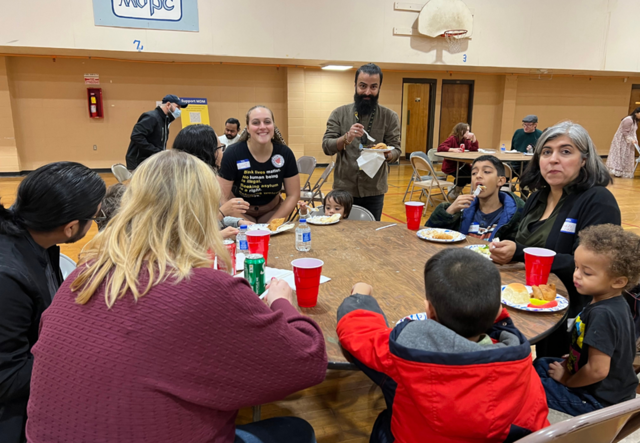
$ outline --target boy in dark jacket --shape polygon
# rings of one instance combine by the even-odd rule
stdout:
[[[417,321],[406,320],[390,329],[380,307],[372,295],[372,287],[358,282],[339,308],[337,332],[342,346],[354,357],[354,363],[382,388],[388,408],[380,414],[374,425],[370,442],[466,441],[483,442],[511,442],[548,425],[546,400],[543,387],[532,365],[529,343],[513,324],[507,312],[500,304],[501,278],[495,265],[473,251],[452,247],[435,254],[425,265],[426,312],[429,319]]]
[[[499,159],[491,155],[483,155],[474,160],[471,169],[471,181],[472,195],[461,195],[452,203],[442,203],[438,205],[425,225],[430,227],[456,230],[466,235],[491,241],[495,238],[510,238],[516,235],[525,202],[510,192],[499,191],[506,182],[504,165]],[[473,192],[480,186],[482,187],[476,198]]]

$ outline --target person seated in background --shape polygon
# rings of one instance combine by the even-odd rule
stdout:
[[[180,131],[176,137],[173,145],[173,149],[185,152],[195,156],[210,166],[214,171],[218,171],[223,157],[223,150],[219,143],[215,131],[211,126],[202,124],[188,125]],[[243,218],[242,215],[249,208],[249,204],[241,198],[239,199],[231,199],[221,206],[218,213],[221,224],[224,229],[222,232],[223,238],[230,238],[236,235],[240,225],[250,225],[254,223]]]
[[[317,209],[325,215],[330,216],[339,213],[342,219],[347,219],[353,206],[353,197],[349,192],[341,190],[333,190],[326,194],[323,200],[323,206]],[[313,215],[306,202],[301,201],[298,202],[300,209],[300,217],[302,218],[305,216]]]
[[[541,130],[537,129],[538,117],[535,115],[528,115],[522,119],[522,128],[515,131],[511,143],[511,150],[515,150],[523,153],[530,152],[532,153],[535,146],[538,140],[542,134]],[[515,164],[519,165],[516,161]]]
[[[573,278],[575,266],[573,254],[579,243],[578,234],[588,226],[610,223],[621,225],[621,213],[615,197],[606,187],[614,181],[602,161],[588,132],[580,125],[567,121],[558,124],[544,131],[535,148],[534,154],[521,179],[521,186],[535,192],[528,198],[523,211],[522,220],[515,237],[490,243],[491,259],[498,264],[506,264],[513,261],[524,263],[524,247],[539,247],[556,251],[551,271],[558,276],[568,291],[569,299],[568,317],[573,319],[592,298],[576,291]],[[557,328],[551,335],[536,344],[537,356],[561,357],[569,346],[570,337],[565,328]]]
[[[73,243],[83,238],[91,227],[92,220],[99,220],[100,204],[105,194],[105,184],[98,174],[81,164],[69,162],[58,162],[43,166],[32,172],[20,183],[14,204],[8,210],[0,204],[0,442],[5,443],[22,443],[25,438],[24,433],[33,362],[32,348],[38,340],[41,316],[51,303],[55,293],[64,280],[60,268],[60,244]]]
[[[230,268],[230,257],[223,244],[216,217],[221,192],[212,168],[197,158],[175,149],[154,155],[137,167],[115,217],[84,249],[78,268],[70,275],[42,317],[40,339],[35,348],[27,427],[29,442],[93,442],[231,442],[242,432],[242,441],[255,441],[254,434],[267,434],[273,441],[314,443],[312,426],[300,419],[282,417],[235,427],[238,409],[272,402],[324,381],[327,367],[326,344],[319,326],[292,306],[292,290],[284,280],[271,280],[266,303],[259,299],[244,278],[234,278],[225,272],[212,269],[212,252]]]
[[[478,151],[479,146],[475,134],[471,133],[469,124],[461,122],[455,125],[450,136],[437,148],[438,152],[447,152],[460,153],[464,151]],[[468,164],[463,163],[458,170],[458,177],[455,183],[455,187],[450,190],[447,197],[451,201],[456,199],[462,192],[465,186],[471,182],[470,174],[471,170]],[[456,173],[457,162],[445,159],[442,164],[442,172],[448,175],[452,175],[455,181]]]
[[[244,199],[249,205],[243,218],[258,223],[267,223],[274,219],[288,218],[295,208],[300,196],[300,180],[295,156],[290,148],[286,146],[275,125],[273,112],[261,105],[252,107],[247,113],[246,120],[247,127],[234,147],[223,156],[218,178],[223,194],[223,201],[225,202],[235,196]],[[287,198],[282,200],[281,193],[284,189]]]
[[[222,145],[222,151],[224,152],[228,146],[237,143],[240,137],[240,123],[238,119],[234,118],[228,118],[225,124],[224,134],[217,138]]]
[[[623,291],[633,288],[640,281],[640,262],[637,256],[640,246],[640,237],[616,225],[605,224],[587,228],[580,233],[580,243],[575,252],[575,271],[573,276],[577,290],[581,294],[593,297],[591,301],[576,318],[571,330],[572,336],[567,358],[540,358],[533,362],[545,388],[548,407],[574,416],[590,412],[635,398],[638,381],[633,366],[636,351],[634,323],[629,306],[622,295]]]
[[[127,188],[123,183],[117,183],[108,187],[105,195],[102,201],[100,214],[103,218],[96,222],[97,226],[100,231],[104,229],[109,221],[113,218],[118,211],[122,197]]]
[[[373,427],[370,442],[415,441],[465,441],[484,442],[513,441],[548,425],[548,410],[541,382],[531,363],[530,344],[514,325],[506,309],[501,307],[501,276],[495,265],[481,255],[467,249],[451,248],[439,252],[427,261],[424,272],[427,320],[416,321],[406,320],[392,328],[388,326],[384,313],[373,296],[373,287],[364,283],[357,283],[338,309],[338,337],[343,348],[350,353],[356,365],[381,388],[388,408],[379,415]]]
[[[442,203],[438,205],[426,223],[428,227],[451,229],[473,237],[489,240],[502,237],[513,238],[517,232],[525,202],[511,192],[500,190],[506,181],[504,164],[496,157],[491,155],[483,155],[474,160],[471,166],[471,195],[461,195],[452,203]],[[481,190],[476,198],[475,192],[479,186]]]

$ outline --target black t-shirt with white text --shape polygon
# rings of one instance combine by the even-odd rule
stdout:
[[[589,348],[593,347],[611,358],[609,373],[604,380],[584,387],[592,395],[605,407],[635,398],[638,380],[633,369],[633,362],[636,350],[634,322],[628,304],[621,295],[595,303],[588,304],[578,316],[573,326],[570,352],[567,362],[567,369],[573,374],[579,371],[588,361]]]
[[[225,150],[219,173],[220,177],[233,182],[233,191],[235,196],[243,198],[252,206],[260,206],[270,203],[281,191],[285,178],[289,178],[298,174],[296,159],[290,148],[284,145],[273,144],[273,150],[270,159],[264,163],[257,162],[252,155],[245,141],[236,144]]]

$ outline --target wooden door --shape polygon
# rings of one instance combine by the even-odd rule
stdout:
[[[472,91],[473,85],[469,83],[443,83],[442,88],[441,111],[440,119],[439,144],[449,137],[455,125],[460,122],[471,123],[470,113],[472,96]]]
[[[629,106],[628,115],[632,113],[632,111],[639,107],[640,107],[640,85],[633,85],[633,87],[631,91],[631,96]],[[637,132],[638,140],[640,140],[640,126]]]
[[[407,91],[407,108],[406,131],[406,141],[405,146],[407,155],[417,151],[426,152],[427,148],[428,135],[429,111],[431,88],[431,84],[424,83],[418,84],[408,84]]]

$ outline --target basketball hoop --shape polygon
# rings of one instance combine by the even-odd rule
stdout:
[[[467,30],[457,29],[459,30],[451,30],[445,31],[442,35],[445,39],[449,47],[449,53],[456,53],[460,52],[461,46],[461,39],[467,34]]]

